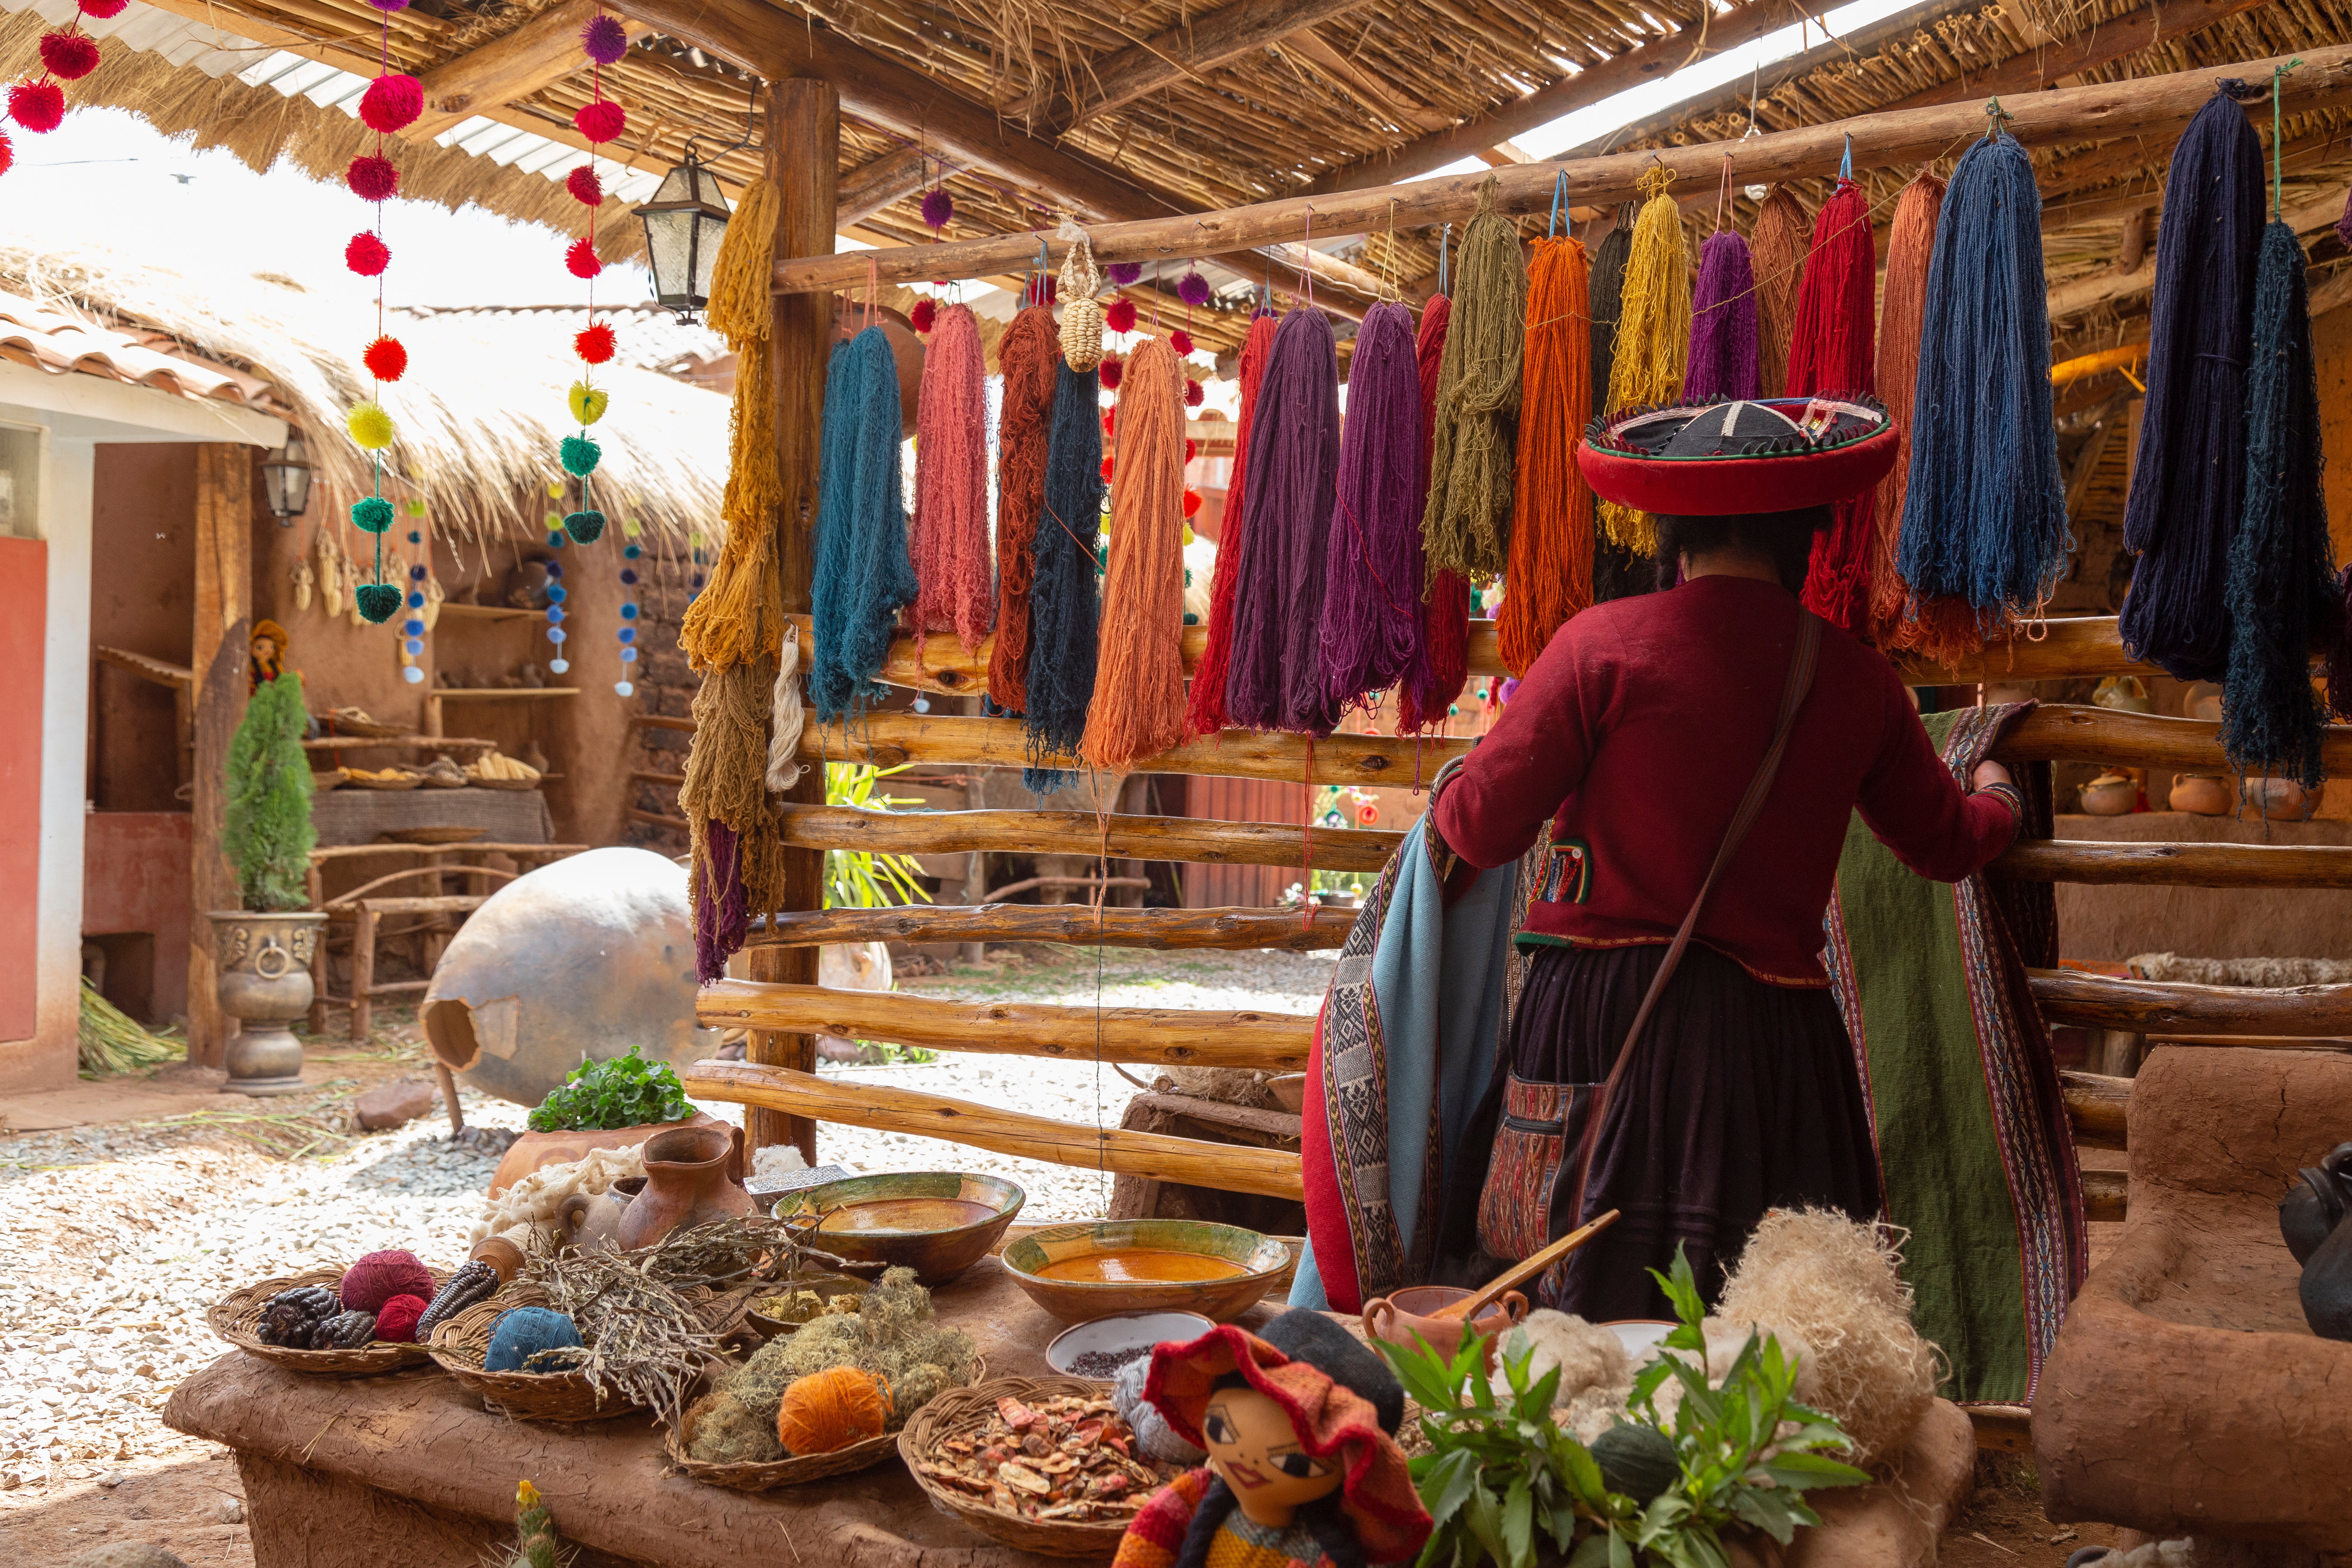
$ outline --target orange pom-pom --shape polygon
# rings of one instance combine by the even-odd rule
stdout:
[[[892,1407],[888,1384],[877,1375],[856,1367],[835,1367],[794,1381],[784,1392],[777,1417],[777,1436],[791,1455],[798,1457],[834,1452],[885,1432]]]

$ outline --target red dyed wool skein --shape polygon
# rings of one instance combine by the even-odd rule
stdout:
[[[20,81],[10,88],[7,99],[9,115],[26,130],[37,133],[46,133],[56,129],[63,118],[66,104],[62,89],[53,82],[44,81]]]
[[[100,63],[100,49],[97,41],[79,32],[49,31],[42,36],[38,44],[40,57],[46,68],[57,77],[68,80],[79,79],[93,71]]]
[[[369,1253],[354,1262],[342,1277],[336,1292],[345,1310],[380,1311],[388,1301],[398,1295],[430,1299],[436,1288],[431,1273],[413,1253],[400,1248]]]
[[[1818,213],[1798,300],[1786,382],[1790,397],[1875,392],[1874,305],[1876,266],[1869,204],[1860,187],[1843,179]],[[1804,605],[1842,629],[1861,633],[1867,629],[1874,508],[1872,491],[1836,503],[1834,527],[1815,536],[1802,600]]]

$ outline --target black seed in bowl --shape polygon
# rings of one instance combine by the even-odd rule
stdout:
[[[1087,1351],[1072,1357],[1070,1369],[1073,1375],[1097,1381],[1111,1381],[1127,1365],[1148,1355],[1150,1350],[1150,1346],[1134,1346],[1117,1350]]]

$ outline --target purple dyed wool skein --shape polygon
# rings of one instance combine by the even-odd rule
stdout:
[[[1349,384],[1349,416],[1345,423],[1338,467],[1338,506],[1330,525],[1320,638],[1320,670],[1326,702],[1340,708],[1394,685],[1419,654],[1423,632],[1420,594],[1424,570],[1420,522],[1426,486],[1423,451],[1421,388],[1412,314],[1401,304],[1381,304],[1368,311],[1357,337]]]

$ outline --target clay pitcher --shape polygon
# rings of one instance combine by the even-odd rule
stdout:
[[[688,1126],[656,1134],[642,1146],[647,1177],[644,1190],[625,1205],[616,1229],[617,1246],[627,1251],[651,1245],[677,1230],[751,1213],[754,1205],[743,1184],[745,1163],[742,1129],[730,1126]]]
[[[1486,1370],[1493,1373],[1496,1342],[1526,1317],[1529,1305],[1520,1291],[1507,1291],[1471,1322],[1426,1316],[1475,1293],[1467,1289],[1442,1286],[1422,1286],[1399,1289],[1366,1304],[1360,1319],[1370,1337],[1410,1349],[1416,1334],[1448,1362],[1457,1355],[1465,1331],[1476,1333],[1483,1342]]]

